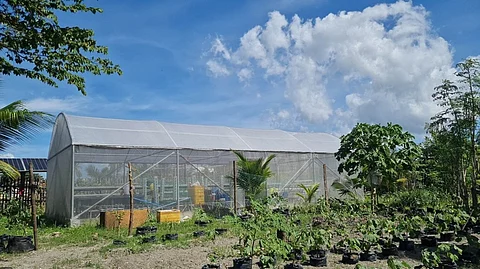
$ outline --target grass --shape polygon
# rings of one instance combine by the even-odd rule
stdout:
[[[213,221],[206,227],[201,227],[195,224],[193,219],[179,223],[157,223],[151,218],[144,226],[157,226],[157,231],[156,235],[157,241],[154,243],[142,243],[142,236],[136,236],[128,237],[128,229],[112,230],[98,227],[97,223],[90,223],[75,227],[39,227],[39,249],[50,249],[65,246],[72,246],[85,247],[98,246],[100,249],[100,253],[105,254],[112,250],[121,248],[126,249],[130,253],[137,253],[146,251],[157,245],[161,244],[166,247],[187,248],[194,244],[206,242],[215,238],[215,228],[228,228],[226,236],[235,234],[238,228],[234,224],[233,220],[227,217],[223,219],[210,219]],[[11,229],[7,229],[7,218],[1,216],[0,221],[0,234],[17,235],[24,235],[23,228],[19,227]],[[170,241],[163,241],[164,234],[174,233],[178,234],[178,240]],[[206,235],[198,238],[193,238],[193,232],[200,230],[205,231]],[[125,242],[125,245],[114,245],[112,240],[120,240]],[[32,229],[27,229],[27,235],[32,235]],[[62,264],[57,266],[63,266]]]

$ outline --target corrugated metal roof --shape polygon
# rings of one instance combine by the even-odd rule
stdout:
[[[127,148],[131,147],[173,149],[222,150],[262,151],[271,152],[300,152],[323,153],[333,153],[337,151],[340,145],[340,139],[327,133],[296,133],[279,130],[271,130],[236,128],[221,126],[192,125],[151,121],[126,120],[75,116],[63,114],[65,120],[57,120],[56,124],[66,124],[70,134],[73,145],[117,147]]]

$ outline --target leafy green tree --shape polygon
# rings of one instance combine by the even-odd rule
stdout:
[[[420,148],[414,141],[414,136],[407,132],[404,132],[400,125],[389,123],[385,126],[377,124],[372,125],[365,123],[358,123],[350,133],[341,137],[340,148],[335,154],[336,159],[341,162],[337,170],[341,173],[346,172],[348,176],[352,176],[356,174],[357,178],[362,181],[364,186],[373,186],[373,182],[375,178],[387,187],[387,190],[392,188],[399,176],[404,174],[417,168],[417,161],[421,154]]]
[[[35,111],[31,111],[25,108],[24,104],[20,101],[16,101],[0,109],[0,151],[4,151],[9,147],[23,142],[31,138],[41,130],[48,128],[53,124],[53,117],[46,113]],[[0,173],[12,178],[17,178],[20,176],[17,170],[4,162],[0,162]]]
[[[63,26],[59,23],[57,15],[63,12],[68,13],[84,12],[93,14],[103,12],[100,8],[86,6],[83,0],[5,0],[0,3],[0,50],[4,53],[0,58],[0,74],[9,75],[24,76],[28,78],[39,80],[49,85],[57,87],[57,81],[64,81],[75,86],[82,94],[86,95],[85,86],[85,79],[80,75],[87,72],[95,75],[106,74],[121,74],[122,72],[119,66],[114,64],[109,60],[97,55],[106,55],[108,51],[107,47],[98,45],[94,38],[93,30],[72,26]]]
[[[300,193],[296,193],[296,195],[303,199],[304,202],[307,203],[311,203],[312,201],[315,197],[315,195],[318,190],[320,185],[318,183],[308,187],[303,184],[297,185],[304,190],[304,194]]]
[[[273,174],[269,168],[269,164],[275,156],[274,154],[270,155],[266,158],[251,159],[247,159],[241,152],[233,151],[238,158],[237,165],[238,169],[237,178],[238,187],[239,185],[245,192],[247,198],[252,199],[259,198],[262,192],[262,191],[266,190],[266,185],[267,179],[271,177]],[[225,176],[228,178],[233,179],[233,176]]]
[[[478,203],[477,198],[476,184],[478,171],[478,161],[477,144],[478,126],[477,122],[480,114],[480,64],[478,60],[474,59],[469,59],[458,64],[456,75],[458,79],[455,83],[449,80],[444,80],[443,83],[435,88],[435,93],[432,95],[434,100],[443,110],[433,117],[427,127],[427,131],[431,136],[431,140],[429,144],[432,153],[430,164],[443,171],[439,179],[444,184],[453,184],[457,190],[457,194],[463,198],[465,205],[468,206],[469,194],[468,189],[470,184],[472,197],[472,203],[475,208]],[[466,181],[469,174],[470,182]]]

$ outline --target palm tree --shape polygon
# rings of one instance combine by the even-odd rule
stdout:
[[[296,195],[302,198],[305,203],[311,203],[313,199],[315,196],[315,194],[319,188],[320,185],[318,183],[308,187],[303,184],[298,185],[298,187],[302,188],[306,194],[296,193]]]
[[[16,101],[0,109],[0,152],[5,151],[8,147],[19,144],[31,138],[41,130],[49,128],[53,124],[54,120],[53,116],[49,114],[41,112],[28,110],[25,106],[22,101]],[[11,178],[17,178],[20,176],[18,171],[14,168],[6,163],[0,161],[0,173]]]
[[[246,197],[249,199],[259,198],[262,191],[266,189],[266,182],[273,174],[269,168],[269,164],[274,157],[275,159],[275,155],[273,154],[264,159],[264,158],[253,159],[251,160],[247,159],[241,152],[233,151],[236,156],[237,156],[238,160],[237,164],[238,168],[237,183],[245,192]],[[228,178],[233,179],[233,176],[225,176]]]

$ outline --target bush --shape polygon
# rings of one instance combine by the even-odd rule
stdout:
[[[429,207],[437,209],[454,207],[455,205],[453,198],[445,194],[435,190],[423,189],[416,189],[414,190],[403,191],[385,195],[382,197],[383,202],[387,207],[394,208],[408,208],[412,209],[419,208],[427,208]]]

